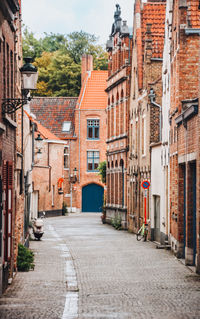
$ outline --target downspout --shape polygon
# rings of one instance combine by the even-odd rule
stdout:
[[[50,143],[48,143],[48,160],[47,165],[49,168],[49,193],[51,190],[51,173],[52,167],[50,165],[50,160],[49,153],[50,147]]]
[[[88,80],[88,78],[91,76],[91,72],[89,71],[88,73],[87,71],[88,75],[85,82],[83,91],[80,102],[78,105],[79,107],[79,170],[78,168],[79,172],[79,178],[78,182],[80,183],[80,159],[81,143],[80,137],[81,131],[80,115],[81,110],[80,109],[84,96],[85,93]]]

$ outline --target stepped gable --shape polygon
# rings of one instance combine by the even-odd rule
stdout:
[[[89,71],[82,87],[81,91],[77,105],[78,108],[80,104],[80,109],[106,109],[107,103],[107,95],[105,91],[107,83],[106,81],[108,77],[108,71],[102,71],[97,70],[97,71]]]
[[[152,41],[152,58],[162,58],[164,45],[165,22],[165,13],[166,3],[164,2],[155,2],[151,1],[153,2],[144,3],[143,5],[144,5],[142,13],[142,36],[143,54],[144,52],[144,48],[147,29],[147,24],[151,24],[149,37]]]
[[[69,97],[35,97],[30,103],[31,112],[36,116],[38,122],[45,127],[59,138],[64,139],[72,138],[74,135],[74,115],[75,107],[77,102],[77,98]],[[69,132],[63,132],[62,130],[63,122],[71,122],[71,128]]]

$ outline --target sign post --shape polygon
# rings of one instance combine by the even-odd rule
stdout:
[[[150,186],[150,182],[148,180],[144,180],[146,181],[143,181],[141,185],[142,187],[145,191],[144,202],[144,222],[146,226],[147,223],[147,215],[146,206],[147,194],[147,190]]]

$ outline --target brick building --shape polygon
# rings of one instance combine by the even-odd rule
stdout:
[[[37,120],[43,127],[47,129],[59,139],[65,142],[64,150],[63,151],[61,165],[63,169],[63,176],[64,180],[63,185],[63,190],[64,194],[59,198],[63,197],[63,202],[69,207],[73,206],[72,205],[70,198],[74,198],[73,193],[74,192],[72,188],[70,188],[70,177],[73,173],[74,165],[74,156],[76,152],[76,147],[77,137],[75,134],[75,109],[77,101],[77,98],[73,97],[64,97],[60,98],[48,97],[40,97],[38,98],[34,98],[30,103],[30,108],[31,112],[35,115]],[[40,201],[40,206],[37,208],[44,210],[48,210],[47,215],[57,214],[61,214],[61,210],[54,209],[54,207],[50,209],[50,208],[45,205]]]
[[[107,71],[93,71],[93,57],[89,55],[83,55],[82,60],[82,85],[79,98],[34,98],[31,102],[31,112],[36,115],[37,121],[60,139],[66,142],[64,147],[62,168],[64,166],[63,201],[67,206],[69,211],[77,211],[100,212],[102,208],[103,202],[104,187],[97,173],[98,164],[106,159],[106,146],[105,142],[106,136],[106,95],[105,91],[107,75]],[[47,205],[43,203],[43,209],[47,210]],[[60,212],[55,211],[56,215]]]
[[[14,239],[16,214],[15,207],[15,198],[14,175],[15,165],[16,143],[16,128],[17,126],[15,113],[11,114],[5,113],[2,108],[2,99],[20,97],[21,87],[21,81],[19,68],[22,62],[21,45],[21,30],[20,19],[21,15],[20,10],[21,1],[15,0],[2,0],[0,3],[0,66],[1,70],[0,75],[0,99],[1,103],[0,122],[0,200],[1,204],[0,219],[0,295],[6,287],[8,283],[8,279],[12,278],[14,266],[14,248],[15,244]]]
[[[97,173],[98,164],[106,160],[106,109],[107,97],[105,92],[106,86],[106,80],[108,75],[108,71],[97,71],[93,70],[93,57],[90,55],[82,55],[82,72],[81,76],[82,80],[82,85],[80,94],[77,102],[75,114],[75,135],[77,136],[77,140],[75,153],[72,159],[74,168],[77,167],[77,182],[73,185],[74,193],[73,203],[75,211],[90,212],[98,212],[102,211],[104,190],[104,185]]]
[[[34,119],[25,111],[25,116],[27,116],[31,123],[31,136],[34,141],[32,148],[32,174],[31,179],[32,183],[31,188],[31,211],[30,218],[38,218],[44,211],[47,216],[61,215],[64,198],[63,199],[64,191],[63,193],[64,171],[63,159],[64,149],[67,143],[61,140]],[[37,137],[44,139],[37,143]]]
[[[109,55],[107,89],[106,90],[108,96],[107,103],[107,174],[106,178],[107,188],[106,213],[106,218],[107,222],[110,222],[117,217],[121,219],[122,225],[125,229],[127,226],[127,172],[128,150],[128,124],[129,108],[130,92],[131,70],[132,37],[130,34],[126,21],[122,22],[120,5],[116,5],[116,10],[114,14],[114,21],[109,39],[107,42],[107,50]]]
[[[188,1],[190,0],[177,0],[173,2],[172,27],[171,50],[170,54],[171,70],[171,88],[170,125],[170,227],[170,236],[172,249],[179,256],[185,258],[185,263],[189,265],[196,265],[198,273],[200,271],[200,243],[199,239],[200,223],[200,198],[199,135],[199,129],[200,125],[199,118],[199,72],[200,58],[199,54],[200,50],[200,5],[198,0]]]
[[[146,1],[136,0],[134,14],[133,41],[132,69],[131,96],[130,100],[129,143],[128,188],[128,226],[129,230],[136,232],[141,225],[144,219],[144,191],[141,186],[142,181],[151,179],[151,163],[150,148],[160,143],[161,136],[160,131],[161,100],[162,94],[162,80],[161,76],[162,70],[162,60],[164,40],[165,1]],[[150,191],[147,192],[147,219],[149,219],[150,201]]]

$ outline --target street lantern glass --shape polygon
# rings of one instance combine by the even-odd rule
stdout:
[[[22,89],[25,90],[35,90],[36,88],[38,76],[37,68],[31,64],[32,58],[25,58],[25,63],[20,70],[22,77]]]

